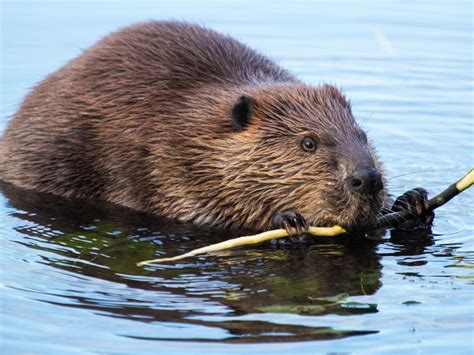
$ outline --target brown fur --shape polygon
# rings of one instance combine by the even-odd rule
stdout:
[[[150,22],[132,26],[111,34],[43,81],[28,95],[6,130],[0,144],[0,178],[19,186],[66,196],[103,199],[135,209],[200,224],[261,229],[270,227],[273,215],[279,211],[295,209],[311,224],[365,225],[374,219],[385,199],[385,190],[374,198],[352,193],[344,180],[360,163],[380,167],[374,151],[352,116],[350,105],[336,88],[330,86],[314,87],[306,85],[268,59],[233,39],[202,27],[178,22]],[[249,125],[243,129],[236,127],[231,118],[232,106],[242,94],[254,99]],[[319,142],[315,154],[301,150],[301,140],[310,134]]]

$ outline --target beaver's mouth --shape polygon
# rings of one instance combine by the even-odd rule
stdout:
[[[341,221],[341,226],[345,228],[348,232],[353,233],[360,233],[368,231],[374,228],[377,218],[380,214],[382,203],[374,203],[374,201],[370,201],[373,202],[364,206],[364,208],[359,208],[355,214],[351,219]]]
[[[343,219],[337,218],[337,217],[325,220],[319,220],[317,225],[323,227],[330,227],[335,225],[339,225],[345,229],[348,233],[353,234],[357,234],[366,232],[372,229],[376,222],[376,215],[371,216],[365,216],[364,218],[360,218],[352,220]]]
[[[362,233],[373,229],[382,208],[384,199],[377,196],[374,198],[360,199],[357,203],[347,204],[347,207],[338,211],[334,211],[330,216],[326,215],[325,218],[320,219],[318,225],[323,226],[332,226],[336,224],[341,226],[350,233]]]
[[[341,223],[341,226],[347,231],[352,234],[357,234],[366,232],[372,229],[375,224],[376,220],[376,216],[373,216],[373,218],[368,218],[365,220],[357,220],[351,223]]]
[[[308,224],[315,226],[330,227],[338,224],[351,233],[358,233],[370,231],[375,226],[378,216],[380,216],[386,200],[386,194],[385,189],[374,195],[355,193],[343,188],[335,188],[330,191],[325,192],[319,191],[318,196],[311,196],[311,202],[306,204],[299,209],[300,213],[307,219]]]

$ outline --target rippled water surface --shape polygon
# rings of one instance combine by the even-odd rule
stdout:
[[[414,235],[408,238],[388,232],[378,241],[352,239],[322,240],[306,249],[277,249],[268,245],[239,249],[168,264],[140,268],[135,262],[159,256],[171,256],[236,235],[166,221],[105,204],[61,199],[0,185],[1,280],[1,353],[143,353],[190,354],[195,352],[220,353],[377,352],[470,353],[474,348],[474,298],[473,191],[468,191],[438,210],[431,236]],[[391,191],[395,195],[415,186],[425,186],[432,194],[440,191],[469,169],[474,162],[472,4],[468,1],[322,1],[263,2],[111,1],[54,2],[46,1],[2,1],[1,92],[0,131],[30,87],[113,29],[141,20],[177,18],[198,22],[230,34],[277,60],[311,85],[327,81],[342,87],[352,102],[354,113],[370,134],[386,165]]]

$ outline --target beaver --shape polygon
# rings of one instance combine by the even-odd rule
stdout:
[[[200,26],[177,21],[153,21],[124,28],[107,36],[37,85],[27,96],[5,131],[0,143],[0,178],[17,186],[68,197],[101,199],[149,213],[202,225],[263,230],[277,225],[300,235],[309,224],[322,226],[339,224],[350,230],[359,230],[371,225],[378,215],[389,209],[382,166],[373,146],[352,115],[350,103],[336,87],[330,85],[312,86],[304,83],[269,59],[230,37]],[[408,192],[396,201],[393,209],[410,209],[420,216],[417,225],[431,223],[432,215],[426,209],[427,193],[422,188]]]

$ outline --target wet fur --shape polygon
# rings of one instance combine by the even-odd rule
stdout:
[[[99,198],[135,209],[199,224],[239,228],[264,229],[270,227],[272,218],[278,211],[294,209],[301,213],[310,224],[323,225],[338,223],[348,226],[363,226],[372,222],[387,198],[384,190],[375,199],[352,193],[344,180],[360,163],[381,167],[372,147],[352,116],[350,105],[336,88],[327,85],[316,87],[306,85],[268,59],[232,38],[198,26],[179,22],[148,22],[123,29],[110,35],[40,83],[27,97],[10,123],[0,142],[0,178],[18,186],[61,195],[82,198]],[[247,124],[241,127],[232,120],[233,106],[242,94],[253,99]],[[303,151],[299,142],[309,134],[317,140],[317,152],[310,154]]]

